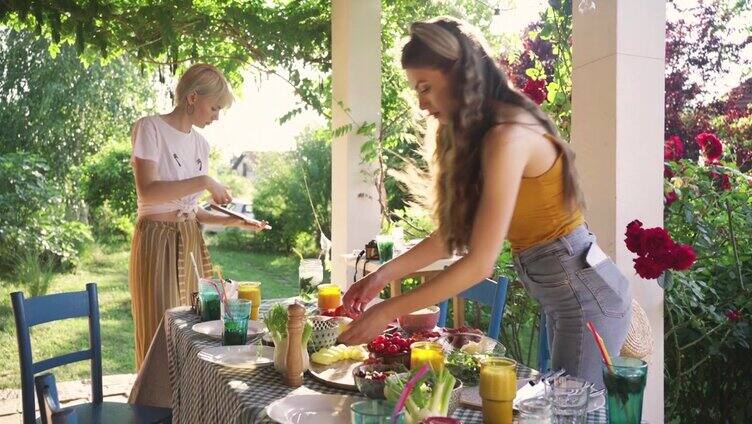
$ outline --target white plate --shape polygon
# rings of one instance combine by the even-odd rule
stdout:
[[[351,404],[361,399],[352,396],[320,394],[301,394],[287,396],[272,403],[266,407],[266,414],[274,421],[284,424],[350,424],[350,408]]]
[[[196,332],[216,338],[222,338],[223,328],[223,324],[221,320],[214,320],[198,323],[193,325],[192,330]],[[262,321],[249,320],[247,333],[249,337],[251,337],[266,332],[266,327]]]
[[[357,390],[353,375],[353,370],[357,367],[363,364],[363,361],[347,360],[342,360],[329,365],[323,365],[312,362],[309,371],[313,377],[319,380],[326,385],[334,387],[352,390]]]
[[[274,363],[274,348],[265,346],[247,345],[241,346],[221,346],[202,349],[198,354],[199,359],[220,365],[234,368],[253,369],[264,366],[270,365]]]

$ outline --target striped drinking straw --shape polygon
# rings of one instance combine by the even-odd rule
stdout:
[[[587,326],[593,337],[598,347],[604,362],[608,367],[610,372],[613,374],[614,372],[612,361],[607,349],[603,340],[597,331],[592,321],[588,321]]]

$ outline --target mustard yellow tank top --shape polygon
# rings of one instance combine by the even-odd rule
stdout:
[[[580,209],[571,210],[564,204],[563,163],[561,152],[551,168],[539,176],[522,179],[516,203],[507,237],[511,244],[513,251],[520,252],[532,246],[550,241],[569,233],[585,221]],[[552,136],[545,134],[546,139],[554,141]]]

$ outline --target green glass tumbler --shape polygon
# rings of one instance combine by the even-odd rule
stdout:
[[[391,235],[378,235],[376,239],[377,246],[379,254],[379,259],[380,263],[384,263],[389,261],[393,258],[394,254],[394,241]]]
[[[608,420],[609,424],[640,424],[642,416],[643,397],[647,376],[647,363],[638,359],[622,357],[612,358],[612,363],[610,367],[603,363],[603,378],[607,393],[607,400]]]
[[[227,301],[227,306],[223,308],[223,345],[227,346],[234,345],[244,345],[247,341],[247,334],[249,317],[251,309],[251,301],[240,299],[231,299]]]

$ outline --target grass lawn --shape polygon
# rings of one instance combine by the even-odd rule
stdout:
[[[134,373],[133,343],[133,326],[131,314],[128,275],[129,249],[125,247],[106,252],[95,245],[85,256],[75,272],[55,276],[48,293],[81,291],[89,281],[98,283],[103,353],[103,374]],[[267,298],[293,296],[297,291],[297,258],[265,253],[228,251],[210,245],[213,263],[221,266],[224,277],[239,280],[262,281],[262,295]],[[33,357],[38,360],[57,355],[88,348],[88,323],[82,318],[41,325],[32,328]],[[15,326],[9,294],[24,289],[13,282],[0,280],[0,388],[20,388],[20,382]],[[58,381],[85,378],[89,376],[89,362],[80,363],[58,368],[54,372]]]

